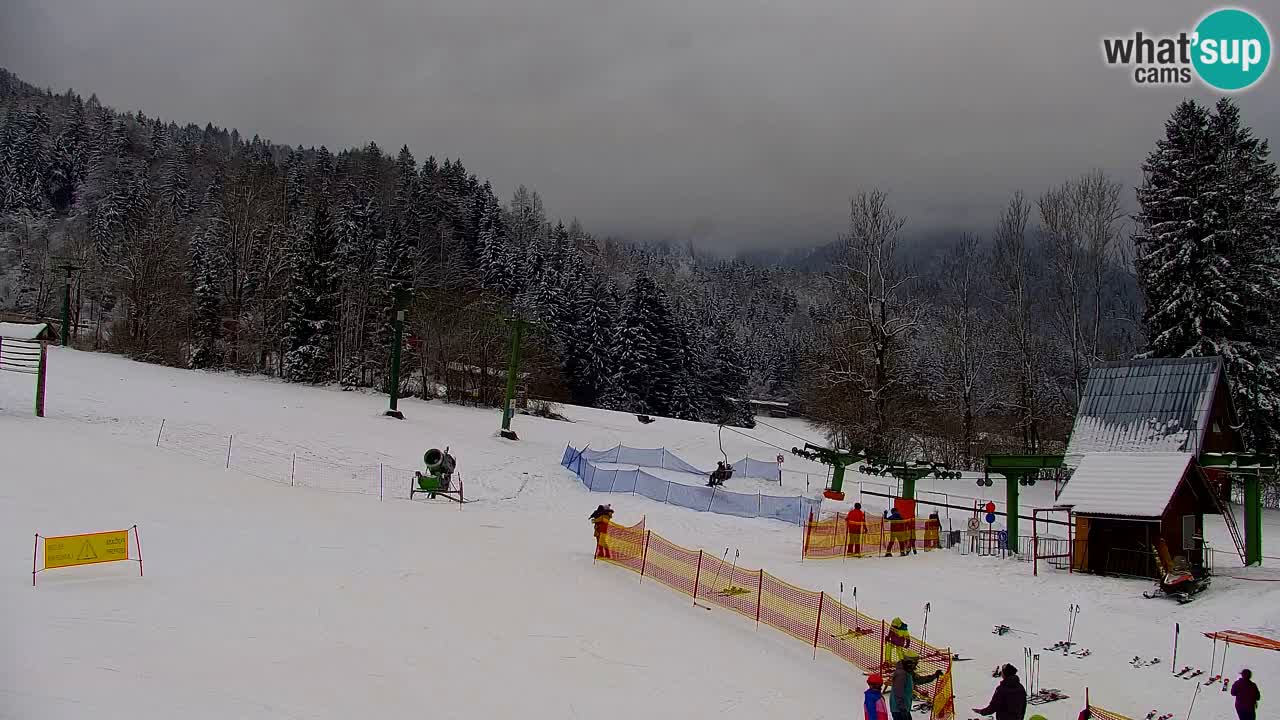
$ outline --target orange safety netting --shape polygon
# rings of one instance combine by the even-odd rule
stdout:
[[[1263,636],[1237,631],[1219,631],[1203,634],[1209,638],[1215,640],[1222,640],[1232,644],[1237,644],[1262,649],[1280,651],[1280,642]]]
[[[602,560],[627,568],[692,597],[697,602],[717,605],[783,632],[817,649],[824,649],[867,672],[892,673],[891,658],[906,655],[919,658],[918,674],[926,675],[938,670],[943,674],[937,681],[916,688],[918,696],[929,704],[934,720],[951,720],[955,717],[951,651],[928,646],[915,637],[908,637],[905,649],[891,643],[889,623],[858,613],[827,594],[796,587],[761,570],[744,568],[707,552],[681,547],[644,528],[644,520],[634,526],[610,525],[607,541],[611,556]]]
[[[1129,718],[1109,710],[1092,705],[1088,705],[1088,709],[1089,717],[1093,720],[1130,720]]]
[[[909,519],[893,521],[876,517],[867,517],[864,523],[849,524],[844,516],[839,515],[823,519],[809,519],[804,527],[803,558],[832,558],[877,556],[895,552],[901,553],[913,550],[932,550],[940,547],[940,522],[932,519]]]

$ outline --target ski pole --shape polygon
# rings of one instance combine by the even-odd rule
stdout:
[[[736,578],[736,565],[739,558],[739,549],[735,548],[735,558],[731,571],[731,575],[729,581],[730,587],[732,587],[734,583],[734,579]]]
[[[1178,643],[1180,632],[1180,623],[1175,623],[1175,633],[1172,660],[1172,666],[1176,668],[1176,663],[1178,648]],[[1213,665],[1213,661],[1211,658],[1211,662],[1209,672],[1212,673]],[[1214,649],[1214,654],[1216,657],[1216,642],[1215,640]]]
[[[927,601],[924,610],[924,617],[921,640],[921,644],[925,644],[927,635],[927,626],[929,615],[931,608],[931,603]]]
[[[844,586],[842,580],[839,584],[840,592],[840,602],[843,607],[844,605],[843,599],[844,595]],[[841,636],[842,636],[848,633],[847,628],[843,625],[842,621],[839,625],[841,630]]]
[[[717,588],[716,591],[717,593],[721,592],[718,588],[719,579],[721,575],[724,563],[727,558],[728,549],[727,547],[722,557],[721,565],[717,567],[717,571],[714,579],[712,585],[713,588]]]
[[[1187,713],[1186,720],[1190,720],[1192,711],[1197,697],[1200,690],[1201,683],[1196,682],[1196,687]]]

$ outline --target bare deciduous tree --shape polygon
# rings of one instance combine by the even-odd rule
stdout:
[[[1014,394],[1009,403],[1015,411],[1024,449],[1028,452],[1037,452],[1040,446],[1041,402],[1039,389],[1042,375],[1042,342],[1036,330],[1036,303],[1034,289],[1034,268],[1026,235],[1031,208],[1022,191],[1017,191],[996,225],[992,261],[994,300],[1001,329],[1004,335],[999,345],[1006,370],[1011,376]]]
[[[1051,271],[1050,282],[1054,297],[1052,317],[1067,351],[1067,368],[1072,410],[1077,406],[1082,396],[1088,369],[1100,360],[1101,337],[1109,299],[1107,272],[1118,236],[1121,218],[1120,185],[1100,171],[1094,171],[1047,191],[1038,200],[1044,251]]]
[[[816,380],[831,392],[827,400],[837,400],[828,412],[830,428],[847,432],[859,444],[890,454],[906,418],[897,405],[906,395],[910,380],[908,339],[919,325],[922,309],[918,300],[909,291],[915,277],[905,271],[898,253],[899,234],[906,221],[894,212],[883,192],[876,190],[860,193],[851,202],[849,233],[841,239],[841,257],[829,280],[834,291],[835,313]]]

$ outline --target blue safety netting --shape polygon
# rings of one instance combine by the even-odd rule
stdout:
[[[709,472],[698,468],[662,448],[652,449],[628,448],[620,445],[607,450],[576,449],[567,445],[560,464],[578,475],[588,489],[599,492],[634,493],[658,501],[702,512],[709,512],[747,518],[764,517],[798,525],[820,505],[820,500],[800,496],[786,497],[730,492],[721,488],[687,484],[665,480],[647,472],[643,468],[659,468],[706,476]],[[780,482],[780,469],[776,463],[745,458],[733,464],[735,476],[763,478]],[[633,465],[637,468],[601,468],[603,464]]]
[[[583,449],[580,453],[570,446],[566,448],[563,464],[568,462],[571,454],[578,455],[583,459],[599,463],[634,465],[638,467],[658,468],[703,475],[709,475],[710,469],[699,468],[663,448],[631,448],[620,445],[612,448],[601,450]],[[735,476],[764,479],[781,483],[781,468],[776,460],[764,460],[745,457],[731,463]]]

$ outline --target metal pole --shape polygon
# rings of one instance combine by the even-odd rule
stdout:
[[[814,659],[816,659],[816,654],[818,646],[818,642],[820,631],[822,610],[825,598],[825,592],[820,592],[820,600],[818,608],[817,619],[815,627],[815,632],[813,644],[814,648]]]
[[[1262,559],[1261,487],[1260,475],[1260,470],[1251,475],[1245,475],[1244,480],[1244,504],[1246,565],[1261,565]],[[1232,512],[1228,505],[1227,512]]]
[[[403,327],[405,316],[404,304],[406,292],[402,289],[397,289],[394,293],[395,301],[394,305],[392,361],[388,392],[389,396],[389,409],[385,412],[386,416],[403,419],[403,413],[398,410],[398,399],[399,383],[402,348]]]
[[[501,431],[501,435],[507,439],[518,440],[517,435],[510,429],[510,425],[513,412],[513,404],[517,381],[524,321],[520,318],[513,318],[507,382],[504,399]]]
[[[1006,481],[1006,517],[1007,547],[1012,549],[1016,555],[1018,545],[1018,537],[1019,485],[1020,477],[1013,475],[1008,475]]]
[[[62,310],[62,329],[61,345],[66,348],[69,343],[70,330],[69,328],[70,306],[72,270],[67,266],[64,287],[64,294]]]
[[[37,370],[37,383],[35,405],[35,409],[37,417],[44,417],[45,413],[45,391],[47,359],[47,341],[41,340],[40,347],[39,364]]]

